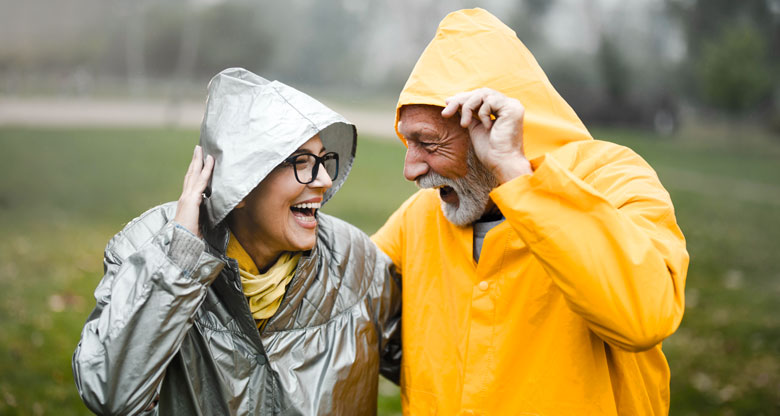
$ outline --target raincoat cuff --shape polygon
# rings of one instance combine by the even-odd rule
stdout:
[[[205,248],[205,242],[181,225],[174,222],[173,233],[170,244],[168,256],[175,264],[188,274],[192,273],[198,264],[198,261]]]
[[[539,205],[538,195],[546,193],[557,193],[562,192],[556,184],[561,181],[560,176],[560,166],[549,153],[530,161],[533,169],[533,173],[517,177],[493,189],[490,194],[491,198],[505,217],[520,215],[527,215]],[[544,236],[537,236],[536,242],[543,240]]]

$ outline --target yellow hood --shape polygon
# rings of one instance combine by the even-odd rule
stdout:
[[[526,108],[524,127],[524,147],[527,158],[533,159],[573,141],[593,139],[573,110],[553,87],[531,53],[517,37],[515,32],[490,13],[480,8],[457,11],[451,13],[442,20],[433,39],[420,57],[402,91],[397,105],[395,128],[400,139],[405,143],[403,136],[398,131],[399,110],[403,105],[424,104],[445,107],[445,100],[456,93],[487,87],[519,100]]]

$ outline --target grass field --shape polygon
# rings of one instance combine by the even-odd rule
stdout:
[[[129,220],[154,204],[178,198],[182,176],[197,138],[196,131],[152,129],[42,129],[0,128],[0,324],[0,415],[89,414],[77,396],[69,362],[84,320],[95,303],[91,294],[102,273],[101,252],[107,240]],[[692,261],[688,277],[686,315],[680,330],[663,344],[672,370],[672,415],[780,415],[780,315],[777,311],[780,292],[780,141],[741,138],[715,139],[695,133],[674,139],[662,139],[630,131],[602,130],[593,135],[629,145],[654,165],[675,202],[679,222],[687,238]],[[371,234],[415,188],[402,179],[403,147],[396,141],[361,139],[356,164],[346,185],[324,209],[351,222]],[[397,389],[383,382],[379,414],[398,413]]]

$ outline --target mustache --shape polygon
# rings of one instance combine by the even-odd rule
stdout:
[[[422,189],[426,189],[435,188],[443,186],[448,186],[453,188],[457,188],[457,182],[454,180],[440,175],[434,172],[430,172],[420,177],[415,180],[415,184]]]

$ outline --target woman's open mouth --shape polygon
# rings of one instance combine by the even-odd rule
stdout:
[[[297,222],[302,226],[306,228],[314,228],[317,222],[316,217],[317,212],[321,206],[321,203],[301,203],[290,207],[291,210]]]

